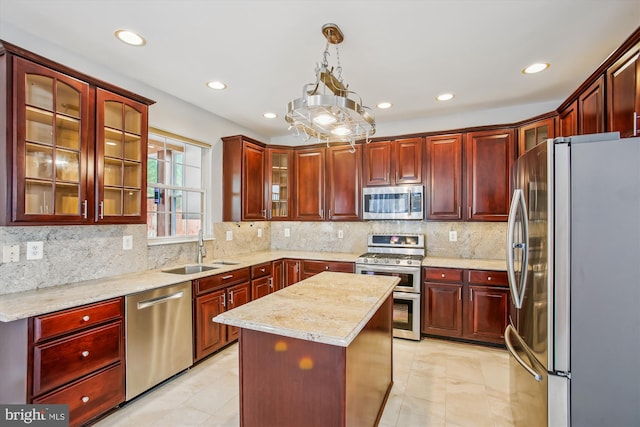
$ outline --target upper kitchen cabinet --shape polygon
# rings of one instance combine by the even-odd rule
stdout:
[[[558,128],[556,136],[563,137],[567,137],[575,135],[578,135],[578,101],[576,100],[560,111],[558,117]]]
[[[462,220],[462,184],[463,134],[458,134],[431,136],[426,138],[426,220]]]
[[[613,132],[619,131],[621,137],[630,137],[640,135],[640,43],[637,43],[617,60],[612,66],[607,69],[607,91],[608,131]]]
[[[96,221],[106,223],[146,223],[146,168],[147,146],[147,106],[110,92],[98,88],[96,95],[97,120],[96,133],[96,186],[97,204]]]
[[[386,141],[372,142],[364,145],[364,159],[363,164],[364,186],[378,186],[412,184],[422,184],[422,137]]]
[[[466,219],[474,221],[507,221],[510,201],[510,169],[515,157],[514,129],[499,129],[467,133],[465,142],[466,160],[465,171],[467,183],[466,190]]]
[[[292,193],[293,153],[293,149],[281,148],[267,148],[266,153],[267,165],[266,169],[267,175],[266,189],[267,193],[267,200],[270,207],[267,212],[269,220],[289,220],[291,217],[291,209],[292,205],[291,197]]]
[[[580,135],[585,134],[600,133],[605,131],[604,92],[604,76],[599,76],[601,77],[580,94],[578,100],[578,129]],[[562,135],[566,137],[571,135]]]
[[[267,219],[265,180],[265,161],[266,151],[263,143],[241,135],[222,138],[223,142],[223,221],[251,221]]]
[[[527,151],[550,138],[555,137],[555,119],[551,117],[549,118],[543,119],[526,125],[519,128],[518,141],[518,155],[522,155]]]
[[[145,199],[147,110],[152,101],[84,74],[0,40],[0,83],[4,86],[0,92],[0,128],[5,129],[0,136],[0,168],[3,172],[0,178],[0,211],[7,212],[0,217],[0,225],[44,224],[91,224],[96,222],[145,223]]]
[[[356,221],[360,219],[361,215],[361,180],[362,146],[357,144],[354,149],[348,145],[334,146],[327,149],[326,178],[326,204],[327,210],[326,219],[334,221],[346,220],[349,221]]]
[[[324,147],[314,147],[303,149],[295,150],[294,155],[295,190],[293,218],[295,220],[312,221],[325,219],[325,161],[326,151]]]

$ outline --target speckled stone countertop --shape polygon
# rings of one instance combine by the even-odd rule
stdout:
[[[170,267],[67,284],[63,284],[29,291],[0,295],[0,322],[8,322],[113,298],[209,276],[283,258],[307,259],[312,260],[354,262],[361,253],[322,252],[288,251],[262,251],[215,260],[205,260],[203,265],[216,265],[216,269],[200,273],[181,275],[162,272]],[[506,262],[499,260],[486,260],[431,257],[427,256],[421,265],[425,266],[497,270],[506,270]],[[221,265],[219,261],[232,262],[235,265]]]
[[[396,277],[360,275],[348,273],[323,272],[310,278],[216,316],[213,320],[217,322],[257,331],[344,347],[350,344],[389,296],[400,279]]]

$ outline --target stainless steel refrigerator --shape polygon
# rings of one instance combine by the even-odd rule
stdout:
[[[517,426],[627,427],[640,425],[640,138],[620,139],[618,132],[547,140],[517,159],[512,171],[513,194],[508,224],[507,243],[508,269],[512,300],[510,322],[505,332],[505,340],[510,356],[510,394],[514,420]]]

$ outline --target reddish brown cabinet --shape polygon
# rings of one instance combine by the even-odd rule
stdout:
[[[309,260],[302,260],[301,275],[300,280],[303,280],[321,272],[326,271],[353,273],[355,272],[355,265],[353,262],[331,261]]]
[[[266,153],[264,144],[242,135],[237,135],[222,138],[223,144],[223,221],[251,221],[267,219],[266,205],[265,176]]]
[[[229,309],[234,308],[250,301],[251,288],[250,279],[250,268],[245,268],[202,278],[193,281],[194,305],[194,361],[198,361],[218,350],[236,339],[238,333],[237,328],[211,321],[215,316]]]
[[[327,149],[326,168],[326,204],[327,212],[326,219],[334,221],[356,221],[360,219],[361,215],[361,180],[362,146],[358,145],[354,148],[348,145],[332,146]]]
[[[272,263],[270,262],[259,264],[251,267],[251,299],[254,300],[262,297],[276,291],[273,281],[272,272]]]
[[[451,134],[426,137],[426,220],[462,220],[462,174],[463,134]]]
[[[284,259],[283,262],[284,266],[284,270],[283,287],[289,286],[301,280],[301,273],[300,268],[301,260],[295,259]]]
[[[294,155],[294,184],[295,188],[294,207],[294,220],[315,221],[324,219],[325,187],[325,160],[326,152],[324,147],[316,147],[312,148],[295,150]]]
[[[35,317],[29,319],[29,386],[27,392],[27,401],[31,403],[56,404],[68,404],[70,408],[70,426],[79,426],[96,417],[123,402],[125,398],[123,298],[118,298],[107,301]]]
[[[621,137],[640,136],[640,43],[637,43],[618,59],[607,71],[607,91],[608,131],[619,132]]]
[[[511,195],[510,190],[510,170],[515,157],[514,129],[496,129],[498,130],[481,131],[468,133],[465,137],[466,153],[465,159],[466,189],[466,219],[473,221],[506,221],[508,214]]]
[[[0,225],[31,223],[55,225],[105,223],[146,223],[146,160],[147,110],[152,101],[91,77],[2,41],[0,45],[0,102],[4,106],[0,122],[7,131],[0,134],[0,149],[5,155],[0,157],[0,211],[6,214],[0,216]]]
[[[292,216],[292,197],[293,193],[292,189],[293,169],[293,149],[289,148],[275,148],[267,147],[266,152],[266,172],[265,185],[267,197],[267,214],[269,220],[289,220]]]
[[[602,76],[579,95],[578,102],[578,120],[579,134],[585,134],[600,133],[605,131],[605,121],[604,76]]]
[[[509,292],[506,271],[471,270],[425,267],[424,272],[421,333],[430,335],[450,337],[487,343],[504,344],[504,331],[507,325],[509,309]]]
[[[398,185],[405,184],[422,184],[422,137],[386,141],[372,142],[364,145],[363,176],[364,176],[363,185],[368,186]]]
[[[555,138],[555,119],[551,117],[530,123],[520,127],[518,131],[518,155],[522,155],[527,151],[539,144],[546,141],[549,138]]]
[[[578,135],[578,101],[576,100],[570,104],[565,108],[559,112],[558,119],[558,125],[557,136],[562,137],[567,137],[575,135]]]

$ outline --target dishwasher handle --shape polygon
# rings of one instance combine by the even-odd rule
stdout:
[[[156,305],[175,299],[181,299],[184,295],[184,291],[180,291],[175,293],[158,297],[153,298],[143,301],[138,302],[137,305],[138,310],[140,310]]]

